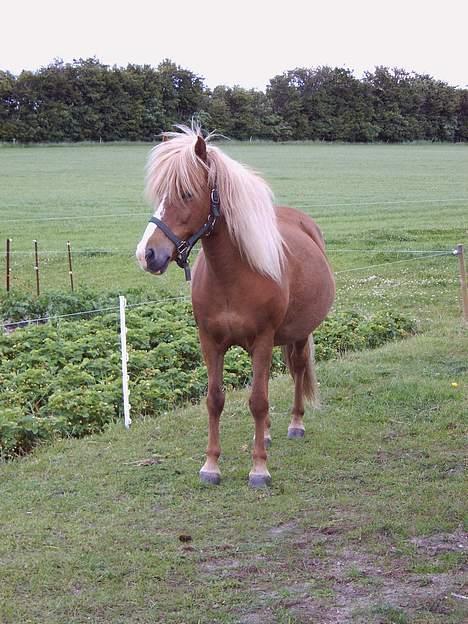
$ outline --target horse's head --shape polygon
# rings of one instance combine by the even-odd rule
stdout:
[[[148,162],[146,181],[146,195],[156,209],[137,247],[136,256],[141,267],[152,274],[161,274],[165,272],[170,262],[175,259],[181,267],[188,263],[185,243],[194,245],[193,237],[202,230],[208,222],[212,228],[212,202],[210,210],[210,194],[212,190],[208,183],[207,149],[205,140],[198,134],[195,141],[187,142],[187,137],[183,137],[178,133],[169,133],[173,138],[163,142],[153,149]],[[197,239],[206,234],[209,230],[204,230]]]

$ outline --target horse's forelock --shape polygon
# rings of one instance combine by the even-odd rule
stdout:
[[[147,198],[152,204],[156,204],[165,196],[170,200],[181,199],[185,193],[189,192],[195,197],[200,197],[206,189],[206,174],[209,167],[195,154],[195,147],[199,134],[186,128],[186,132],[164,133],[169,139],[160,143],[151,151],[146,168],[146,188],[145,193]]]

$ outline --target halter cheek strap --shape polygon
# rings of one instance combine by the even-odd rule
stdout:
[[[191,272],[188,257],[195,244],[203,237],[209,236],[212,232],[215,226],[217,219],[220,215],[220,201],[217,189],[213,188],[210,195],[210,212],[206,223],[186,240],[181,239],[175,235],[169,227],[162,221],[154,216],[148,221],[153,223],[174,243],[177,252],[176,261],[179,267],[184,269],[186,281],[191,281]]]

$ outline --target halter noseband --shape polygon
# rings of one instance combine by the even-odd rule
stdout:
[[[184,269],[186,281],[191,281],[191,272],[188,257],[195,244],[203,237],[209,236],[212,232],[215,226],[217,219],[220,215],[220,201],[217,189],[213,188],[210,195],[210,211],[207,222],[186,240],[181,239],[175,235],[169,227],[162,221],[154,216],[148,220],[162,230],[165,235],[174,243],[177,252],[176,261],[177,265]]]

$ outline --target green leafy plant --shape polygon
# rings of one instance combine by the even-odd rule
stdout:
[[[121,378],[118,315],[112,312],[82,320],[62,320],[40,325],[31,325],[0,336],[0,453],[7,457],[28,452],[39,442],[58,436],[82,436],[103,430],[107,424],[121,417]],[[127,314],[130,386],[133,415],[155,416],[187,401],[196,401],[206,392],[207,376],[200,351],[195,323],[189,302],[167,301],[129,309]],[[366,318],[354,312],[331,315],[315,333],[316,359],[326,359],[348,351],[378,346],[389,340],[403,337],[415,331],[414,323],[403,316],[389,312]],[[241,348],[233,348],[226,354],[224,380],[227,387],[242,387],[249,383],[251,375],[250,357]],[[98,304],[91,292],[73,299],[70,295],[48,299],[47,309],[51,316],[78,306]],[[18,315],[22,320],[39,309],[34,300],[20,302],[18,298],[2,304],[11,318]],[[271,372],[275,375],[286,371],[278,348],[274,353]],[[115,296],[108,295],[108,304],[116,304]]]

